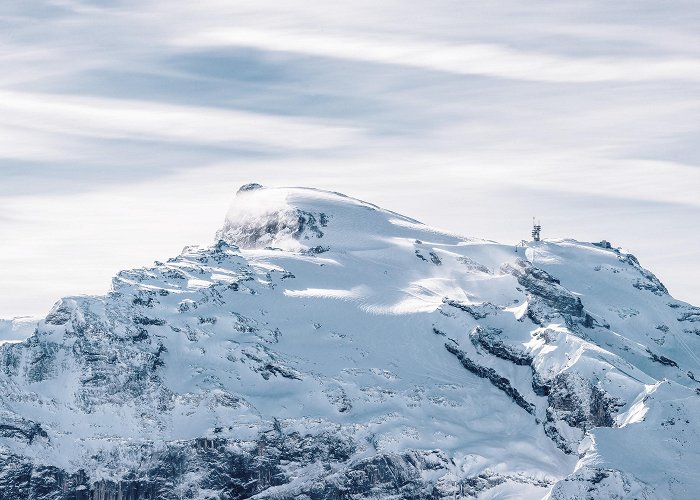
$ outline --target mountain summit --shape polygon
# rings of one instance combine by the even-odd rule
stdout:
[[[306,251],[317,246],[332,246],[337,250],[357,250],[385,245],[385,241],[395,238],[415,236],[427,232],[437,237],[439,233],[412,219],[380,208],[374,205],[336,193],[307,188],[264,188],[258,184],[247,184],[239,190],[227,215],[224,227],[217,233],[217,238],[245,249],[271,247],[288,250]],[[457,237],[450,237],[448,241],[457,241]]]
[[[533,242],[520,248],[442,232],[403,216],[340,194],[305,188],[270,189],[252,183],[240,189],[212,246],[185,248],[181,255],[147,268],[119,272],[106,296],[61,298],[28,339],[0,345],[0,499],[259,499],[438,498],[692,498],[700,488],[700,382],[700,309],[672,298],[661,282],[631,255],[604,245],[565,240]]]

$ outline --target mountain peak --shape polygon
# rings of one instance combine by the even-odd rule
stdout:
[[[432,229],[413,219],[381,208],[373,204],[335,192],[303,187],[266,188],[256,182],[243,186],[239,189],[228,212],[222,229],[217,232],[217,238],[241,248],[274,248],[293,251],[306,251],[317,248],[345,250],[375,247],[392,238],[415,238],[421,234],[429,234],[434,238],[455,240],[454,236]]]

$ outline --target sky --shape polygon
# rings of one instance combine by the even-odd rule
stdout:
[[[343,192],[453,232],[510,243],[529,237],[533,215],[542,221],[544,238],[606,239],[634,254],[665,283],[675,297],[700,305],[700,3],[694,1],[443,1],[336,1],[140,0],[136,1],[14,0],[0,3],[0,317],[44,315],[58,298],[69,295],[106,293],[115,272],[177,255],[185,245],[210,243],[238,186],[252,181],[272,186],[310,186]]]

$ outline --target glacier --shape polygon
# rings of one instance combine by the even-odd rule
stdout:
[[[663,284],[630,253],[605,245],[565,239],[530,242],[520,247],[452,234],[342,194],[307,188],[268,188],[252,183],[240,189],[212,245],[186,247],[180,255],[146,268],[122,271],[114,278],[108,295],[63,297],[41,321],[0,321],[0,499],[181,499],[530,498],[534,499],[625,498],[652,499],[693,498],[700,489],[700,309],[671,297]]]

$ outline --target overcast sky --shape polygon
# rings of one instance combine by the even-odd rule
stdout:
[[[0,317],[43,314],[64,295],[106,292],[116,271],[176,255],[184,245],[210,242],[234,193],[242,183],[311,186],[341,191],[451,231],[512,243],[529,236],[532,215],[542,220],[544,236],[596,240],[605,238],[630,251],[661,278],[675,297],[700,304],[700,3],[644,1],[360,1],[242,1],[218,0],[52,1],[12,0],[0,3]]]

